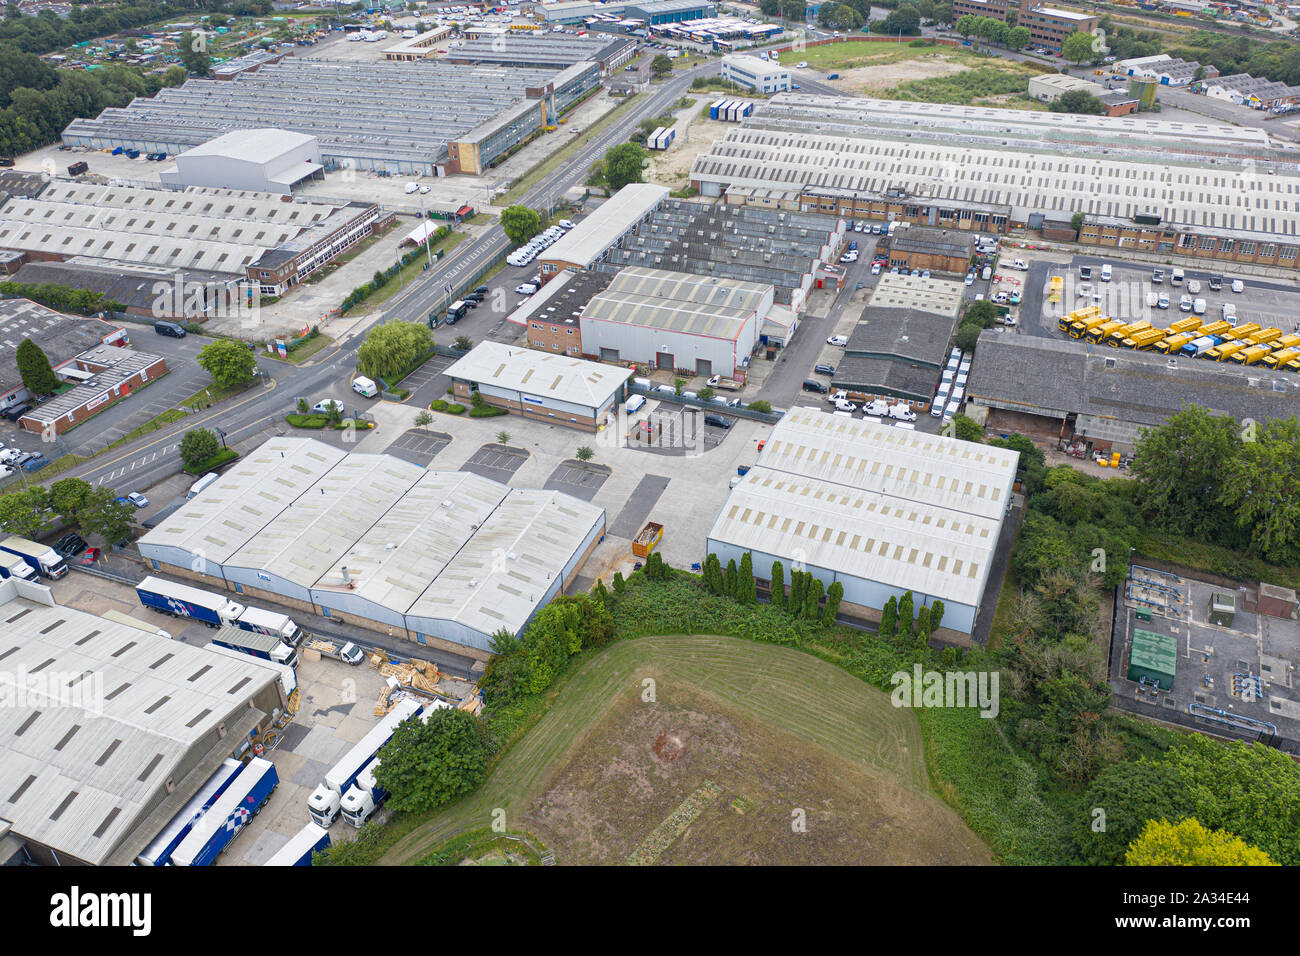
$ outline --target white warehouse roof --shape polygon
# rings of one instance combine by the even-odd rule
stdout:
[[[605,291],[592,298],[582,313],[582,321],[595,320],[735,341],[748,319],[757,315],[765,300],[775,293],[771,285],[641,267],[628,267],[620,271]]]
[[[638,222],[646,216],[668,196],[669,191],[666,187],[648,183],[626,185],[539,256],[542,261],[568,262],[588,268]]]
[[[264,164],[273,161],[288,152],[303,146],[318,142],[318,136],[274,128],[257,128],[236,130],[219,135],[180,154],[181,157],[213,156],[244,162]]]
[[[445,370],[444,374],[453,379],[459,379],[598,409],[602,407],[608,399],[633,373],[628,369],[484,340],[467,354]]]

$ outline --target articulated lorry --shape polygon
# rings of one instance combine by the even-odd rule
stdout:
[[[267,661],[288,666],[292,668],[297,666],[298,660],[297,651],[281,642],[278,638],[272,635],[249,632],[233,626],[223,626],[212,640],[212,644]]]
[[[221,765],[140,855],[136,859],[136,864],[143,866],[163,866],[170,865],[173,852],[181,842],[224,792],[244,767],[238,760],[229,757]]]
[[[23,560],[35,574],[52,579],[62,578],[68,571],[68,566],[62,557],[49,546],[16,536],[11,536],[0,543],[0,551]]]
[[[357,775],[355,783],[344,793],[341,803],[342,818],[350,825],[359,829],[380,809],[388,797],[389,793],[376,783],[375,772],[381,761],[376,757]],[[424,706],[417,718],[427,723],[430,715],[440,709],[452,709],[452,705],[444,701],[434,701]]]
[[[322,852],[332,844],[328,831],[313,823],[308,823],[265,862],[264,866],[311,866],[313,853]]]
[[[0,554],[0,579],[17,578],[21,580],[36,581],[39,574],[30,566],[27,560],[17,555],[5,552]]]
[[[172,866],[207,866],[213,863],[245,825],[260,811],[278,785],[278,776],[274,764],[262,758],[253,757],[241,770],[203,816],[196,822],[171,855]]]
[[[233,626],[252,633],[272,636],[292,648],[302,641],[303,631],[286,615],[240,604],[222,595],[191,586],[149,576],[140,582],[136,589],[142,604],[176,617],[188,617],[201,621],[211,627]]]
[[[343,796],[353,787],[362,771],[374,760],[380,750],[391,738],[402,721],[420,713],[421,705],[411,700],[402,700],[385,716],[327,772],[321,784],[313,791],[308,800],[308,810],[313,821],[326,829],[336,820],[340,812]]]

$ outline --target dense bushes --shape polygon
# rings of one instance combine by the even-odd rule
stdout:
[[[403,269],[422,256],[427,256],[426,246],[435,246],[451,234],[451,229],[447,226],[440,226],[431,234],[427,240],[406,253],[395,263],[386,270],[376,271],[371,281],[353,290],[343,301],[340,306],[340,314],[344,315],[398,277]],[[433,252],[434,259],[440,259],[442,254],[441,249]]]
[[[26,298],[60,312],[90,316],[102,311],[124,312],[126,307],[118,301],[106,300],[103,293],[84,289],[75,289],[52,283],[23,283],[6,281],[0,283],[0,293]]]
[[[518,638],[503,630],[494,635],[492,650],[495,655],[486,670],[480,684],[490,704],[507,703],[522,697],[542,693],[567,666],[570,657],[586,648],[603,647],[614,635],[614,621],[604,602],[586,595],[561,595],[539,611]]]

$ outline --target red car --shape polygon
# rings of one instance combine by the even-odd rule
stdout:
[[[96,563],[100,555],[100,548],[96,547],[90,547],[82,554],[81,561],[81,565],[90,565]]]

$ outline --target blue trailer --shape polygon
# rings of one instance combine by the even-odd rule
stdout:
[[[309,823],[266,861],[265,866],[311,866],[313,853],[325,851],[332,844],[328,831],[314,823]]]
[[[194,825],[172,853],[172,866],[207,866],[212,864],[242,828],[259,812],[278,785],[278,776],[272,762],[254,756],[242,769],[212,806]]]
[[[726,101],[724,100],[720,100],[710,104],[709,110],[709,118],[715,120],[720,119],[720,109]]]
[[[16,536],[12,536],[0,541],[0,552],[21,559],[35,574],[57,580],[68,573],[68,568],[64,559],[49,546]]]
[[[222,596],[196,588],[148,576],[137,585],[136,590],[142,604],[175,617],[193,618],[215,628],[234,622],[245,611],[245,607]]]
[[[136,859],[137,866],[165,866],[170,864],[172,854],[184,838],[224,792],[243,768],[241,762],[229,757],[176,815],[163,830]]]

